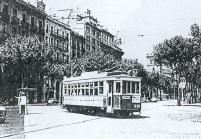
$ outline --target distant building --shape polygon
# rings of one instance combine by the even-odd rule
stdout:
[[[0,3],[0,34],[1,38],[11,35],[19,34],[20,35],[24,36],[37,35],[40,41],[44,41],[43,40],[45,34],[44,30],[44,26],[46,15],[45,11],[45,6],[42,1],[38,1],[37,3],[37,7],[34,6],[22,0],[1,0]]]
[[[68,25],[65,24],[55,19],[48,15],[45,21],[45,42],[49,45],[54,49],[53,59],[55,62],[68,63],[70,58],[70,50],[69,52],[70,46],[70,35],[71,31]]]
[[[103,29],[101,31],[101,47],[102,51],[106,54],[110,54],[114,56],[115,58],[120,59],[123,57],[121,56],[125,53],[118,47],[118,43],[116,39],[115,41],[115,36],[108,31],[109,30]],[[120,41],[119,43],[121,43]]]
[[[106,54],[110,54],[114,56],[116,58],[121,59],[124,53],[118,46],[120,44],[116,39],[115,41],[115,36],[107,30],[105,29],[99,24],[97,19],[92,16],[91,17],[91,13],[88,9],[87,12],[85,15],[78,15],[77,18],[76,23],[72,25],[75,27],[72,27],[75,32],[77,32],[85,38],[85,43],[86,53],[97,50],[98,48],[98,47]]]
[[[150,72],[159,72],[160,68],[159,70],[159,66],[158,68],[157,66],[154,62],[154,58],[153,60],[154,56],[152,53],[148,53],[150,54],[146,54],[148,55],[146,56],[148,60],[147,66],[147,70]]]
[[[85,55],[86,50],[85,49],[85,41],[84,37],[75,32],[71,31],[71,35],[69,36],[71,36],[70,43],[71,41],[70,54],[70,60],[73,60],[75,58],[80,58]]]

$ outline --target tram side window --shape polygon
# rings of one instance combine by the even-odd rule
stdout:
[[[99,84],[99,86],[103,86],[103,81],[100,81]]]
[[[99,84],[99,94],[103,94],[103,81],[100,81]]]
[[[89,89],[85,89],[86,93],[86,95],[89,95]]]
[[[82,95],[84,95],[84,89],[82,89]]]
[[[126,94],[126,86],[127,82],[125,81],[123,81],[122,93],[125,94]]]
[[[111,97],[109,97],[108,102],[108,106],[111,106]]]
[[[98,95],[98,88],[95,88],[94,91],[94,95]]]
[[[135,82],[132,82],[132,93],[135,93]]]
[[[120,82],[116,82],[116,93],[120,93]]]
[[[93,89],[90,89],[90,95],[93,95]]]
[[[136,90],[136,93],[139,93],[139,83],[137,81],[136,86],[137,89]]]
[[[64,93],[67,94],[67,85],[64,86],[65,89],[63,90],[65,90]]]
[[[98,86],[98,82],[94,82],[94,86],[97,87]]]
[[[131,93],[130,90],[131,92],[130,86],[131,88],[131,82],[127,82],[127,92],[125,93]]]
[[[78,91],[78,95],[81,95],[80,90],[79,88]]]

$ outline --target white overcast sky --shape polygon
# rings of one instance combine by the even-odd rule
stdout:
[[[176,35],[181,35],[186,37],[190,32],[190,25],[196,23],[201,24],[201,0],[44,0],[46,7],[46,11],[50,13],[56,13],[59,15],[62,13],[56,11],[58,10],[70,8],[76,9],[78,7],[83,11],[87,9],[91,9],[91,14],[95,17],[97,17],[100,22],[104,27],[109,29],[112,33],[116,34],[117,31],[119,31],[123,41],[124,42],[121,47],[125,53],[124,56],[126,58],[138,59],[146,68],[147,63],[146,54],[153,52],[153,46],[167,38],[172,37]],[[35,4],[36,0],[25,0],[30,2]],[[144,37],[139,37],[136,35],[144,35]],[[62,14],[68,15],[68,13],[63,12]]]

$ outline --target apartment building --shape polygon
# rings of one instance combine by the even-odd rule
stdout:
[[[0,0],[0,34],[1,38],[8,37],[6,36],[18,34],[22,36],[24,36],[37,35],[40,41],[43,41],[45,33],[44,30],[44,25],[46,16],[45,9],[45,5],[42,1],[38,1],[37,3],[37,7],[34,6],[22,0]]]

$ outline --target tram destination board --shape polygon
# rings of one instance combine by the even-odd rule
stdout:
[[[141,103],[141,100],[140,95],[136,95],[132,96],[132,103]]]

